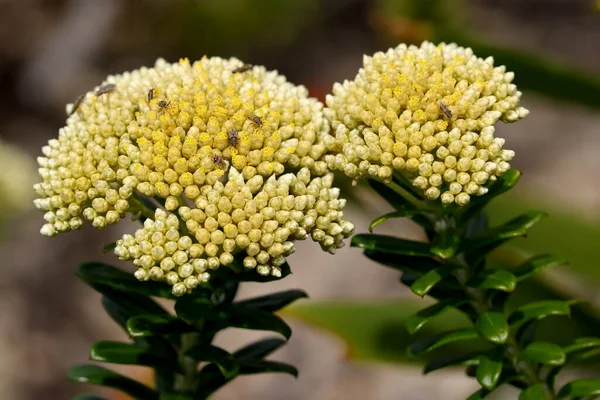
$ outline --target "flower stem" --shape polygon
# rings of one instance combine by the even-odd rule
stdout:
[[[198,364],[194,359],[185,355],[186,352],[200,343],[201,337],[200,333],[196,332],[181,335],[181,347],[178,356],[178,360],[182,373],[176,377],[174,388],[179,393],[194,393],[196,389],[196,375]]]

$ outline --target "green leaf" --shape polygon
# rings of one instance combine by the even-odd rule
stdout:
[[[511,292],[515,290],[517,282],[517,279],[513,273],[505,270],[489,270],[484,272],[471,283],[469,285],[477,288],[498,290],[506,292]]]
[[[585,396],[591,396],[600,395],[600,379],[578,379],[580,380],[575,380],[568,383],[562,387],[558,394],[558,399],[569,398],[573,397],[575,398]]]
[[[451,231],[447,232],[441,232],[436,234],[432,243],[430,252],[444,259],[448,259],[453,256],[460,246],[461,240],[460,236]]]
[[[422,327],[432,318],[436,317],[443,312],[449,307],[456,307],[466,302],[466,299],[461,299],[457,300],[449,300],[437,303],[432,305],[420,311],[416,314],[410,317],[406,320],[405,325],[408,331],[411,335],[415,333]]]
[[[574,343],[571,344],[565,347],[564,348],[565,353],[569,354],[583,350],[588,350],[593,348],[600,347],[600,338],[592,337],[584,337],[575,339]]]
[[[240,362],[240,373],[246,375],[246,374],[269,373],[285,373],[297,377],[298,373],[297,369],[293,366],[289,364],[281,362],[266,360],[254,360],[248,361]]]
[[[558,345],[546,342],[534,342],[526,347],[521,354],[521,359],[547,365],[552,365],[556,366],[565,364],[566,359],[566,355],[562,348]]]
[[[94,365],[79,365],[71,368],[68,372],[68,378],[73,381],[110,387],[121,391],[137,399],[150,400],[158,400],[158,394],[146,386],[129,378],[102,367]]]
[[[104,254],[108,253],[112,251],[116,248],[116,242],[111,242],[103,247],[102,252]]]
[[[521,174],[519,170],[512,168],[490,185],[488,192],[485,196],[473,196],[473,197],[469,205],[465,207],[458,217],[457,222],[458,226],[464,225],[486,207],[491,200],[503,193],[511,189],[518,181]]]
[[[253,359],[261,359],[267,356],[282,346],[287,342],[279,338],[269,338],[267,339],[260,340],[245,346],[233,353],[235,360],[246,361]]]
[[[491,390],[495,388],[499,380],[502,370],[503,364],[504,350],[505,349],[499,346],[486,355],[482,355],[476,370],[476,377],[478,382],[486,389]]]
[[[140,294],[140,295],[161,297],[171,299],[175,299],[168,284],[151,281],[143,282],[136,279],[133,275],[112,266],[96,262],[91,262],[80,265],[76,271],[76,275],[85,282],[94,288],[101,291],[102,286],[114,289],[118,291]]]
[[[308,298],[308,295],[303,290],[288,290],[263,296],[243,300],[236,303],[239,306],[259,309],[266,312],[275,312],[285,307],[295,301],[302,298]]]
[[[482,388],[471,394],[466,400],[481,400],[485,398],[489,393],[490,395],[490,391],[484,388]]]
[[[566,262],[556,257],[551,255],[544,254],[532,257],[519,266],[512,270],[513,273],[516,277],[518,282],[526,279],[536,274],[542,270],[556,265],[562,265],[566,264]]]
[[[390,219],[399,218],[409,218],[415,214],[415,210],[408,210],[404,209],[388,213],[377,218],[372,221],[369,226],[369,232],[373,232],[374,228],[380,224]]]
[[[481,352],[469,352],[467,353],[454,353],[449,355],[445,355],[434,358],[426,363],[423,370],[423,374],[427,374],[434,371],[450,366],[463,365],[478,365],[480,360]]]
[[[196,297],[192,295],[187,295],[180,298],[176,301],[174,309],[178,317],[189,324],[193,324],[203,318],[210,316],[213,311],[214,313],[214,306],[210,298]]]
[[[551,399],[548,392],[547,393],[546,388],[543,383],[539,383],[525,389],[521,391],[518,400],[547,400]]]
[[[528,230],[543,217],[547,214],[541,211],[531,211],[515,218],[498,227],[489,229],[471,237],[465,240],[461,250],[467,253],[472,253],[477,252],[485,255],[508,240],[512,238],[526,235]]]
[[[445,265],[431,258],[411,256],[396,255],[374,250],[365,250],[364,255],[368,258],[385,266],[401,271],[419,273],[424,273],[430,270]]]
[[[230,353],[218,347],[210,345],[201,344],[201,345],[195,347],[186,352],[185,355],[199,362],[211,362],[217,366],[225,378],[229,379],[234,377],[239,371],[239,367]]]
[[[410,287],[412,292],[419,296],[423,297],[436,285],[444,278],[450,274],[457,267],[452,264],[447,264],[449,265],[444,265],[428,272],[424,275],[416,280]]]
[[[290,327],[281,318],[276,315],[257,309],[241,306],[234,304],[229,308],[219,311],[216,318],[220,326],[225,327],[233,327],[254,330],[260,330],[271,331],[279,333],[287,339],[291,337],[292,332]]]
[[[88,394],[78,394],[71,399],[74,400],[108,400],[105,398],[94,395]]]
[[[134,344],[109,341],[102,341],[94,344],[90,350],[90,359],[96,361],[121,364],[140,365],[154,367],[164,367],[168,366],[173,369],[178,370],[178,364],[174,362],[164,354],[157,353],[156,349],[149,349],[143,346]]]
[[[186,333],[196,331],[195,327],[187,324],[181,320],[171,315],[139,315],[128,320],[126,325],[129,333],[132,337],[141,337],[161,335]]]
[[[370,234],[357,234],[352,237],[351,246],[362,248],[368,250],[375,250],[391,254],[402,255],[425,257],[432,257],[433,255],[430,251],[427,243],[402,239],[393,236]]]
[[[570,315],[570,308],[568,302],[557,300],[544,300],[527,304],[520,307],[517,310],[513,312],[509,318],[509,323],[513,324],[534,319],[537,320],[553,315]]]
[[[446,332],[441,334],[424,338],[410,345],[409,348],[410,353],[417,355],[431,351],[443,346],[457,341],[461,341],[477,339],[480,335],[474,329],[465,329],[463,330],[458,330]]]
[[[501,344],[505,343],[508,338],[510,330],[504,315],[498,312],[485,312],[478,317],[475,326],[480,335],[492,343]]]

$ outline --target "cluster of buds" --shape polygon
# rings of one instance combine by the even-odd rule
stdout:
[[[417,188],[422,189],[425,197],[431,200],[440,199],[443,204],[455,203],[462,206],[468,204],[472,195],[481,195],[487,192],[486,182],[495,180],[509,169],[515,152],[503,149],[504,139],[494,137],[494,126],[498,121],[513,122],[527,116],[528,110],[518,106],[521,94],[512,82],[515,74],[506,71],[504,66],[494,67],[492,58],[482,59],[475,56],[471,49],[458,47],[454,44],[435,44],[424,42],[421,47],[401,45],[384,53],[379,52],[370,57],[364,56],[364,65],[354,80],[334,85],[333,94],[327,97],[326,115],[332,125],[333,133],[324,139],[329,152],[324,158],[329,168],[340,170],[355,180],[366,175],[389,183],[395,170],[406,174]]]
[[[182,219],[191,235],[177,238],[187,244],[187,237],[203,249],[196,258],[203,258],[209,267],[229,264],[234,251],[248,252],[247,267],[256,266],[259,272],[275,274],[283,255],[292,251],[285,234],[298,240],[310,235],[331,253],[351,231],[351,224],[342,220],[343,200],[338,200],[323,156],[327,150],[324,139],[328,134],[329,125],[323,113],[323,104],[309,97],[306,88],[288,83],[284,77],[263,67],[239,68],[245,64],[234,58],[227,60],[215,57],[203,59],[192,64],[186,59],[172,65],[159,59],[154,68],[145,68],[109,77],[103,84],[67,107],[67,125],[43,149],[44,156],[38,159],[42,181],[34,186],[39,196],[34,205],[45,212],[46,223],[40,232],[49,236],[81,227],[86,219],[97,229],[116,223],[128,212],[140,213],[139,196],[161,199],[165,209]],[[153,236],[167,235],[162,229],[172,218],[159,222],[160,213],[135,236],[125,236],[117,253],[121,258],[134,260],[141,268],[135,275],[143,279],[150,277],[173,282],[173,274],[167,270],[161,275],[149,263],[149,257],[163,268],[155,246],[152,254],[145,252]],[[286,208],[290,203],[286,196],[308,199],[301,216]],[[254,212],[233,206],[233,192],[256,208]],[[182,272],[176,280],[191,289],[195,281]],[[254,230],[243,233],[250,241],[245,248],[242,232],[249,222]],[[164,239],[164,250],[171,258],[172,240]],[[234,218],[240,219],[236,228],[239,234],[231,238]],[[196,272],[195,279],[202,281],[206,275]],[[276,186],[277,196],[266,191]],[[285,185],[289,186],[289,193],[283,194]],[[288,171],[300,171],[291,176]]]
[[[255,269],[261,275],[281,276],[280,266],[285,262],[285,256],[294,252],[293,240],[304,240],[310,235],[323,249],[332,253],[343,244],[342,240],[350,235],[354,228],[352,224],[342,219],[345,200],[339,198],[339,188],[332,188],[333,178],[331,174],[313,178],[308,168],[303,168],[296,174],[289,173],[277,177],[273,175],[265,181],[259,174],[246,181],[238,171],[232,168],[227,183],[216,182],[202,187],[201,193],[194,201],[194,207],[182,206],[178,209],[179,218],[160,209],[156,211],[155,219],[146,221],[143,228],[138,230],[134,236],[126,234],[118,241],[114,252],[122,259],[131,260],[139,268],[134,275],[141,280],[163,280],[173,286],[173,294],[180,295],[189,292],[201,282],[207,281],[210,276],[209,271],[232,263],[237,252],[244,252],[243,266],[248,269]],[[185,224],[184,230],[179,224]]]

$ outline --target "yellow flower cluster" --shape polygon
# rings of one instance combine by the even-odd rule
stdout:
[[[35,162],[26,154],[20,149],[4,142],[0,139],[0,219],[7,218],[18,212],[21,212],[31,206],[31,201],[33,197],[31,190],[31,186],[36,180]]]
[[[354,228],[352,224],[342,219],[345,200],[338,198],[340,189],[331,187],[334,177],[330,174],[312,179],[308,168],[303,168],[296,174],[273,175],[265,181],[261,175],[256,175],[245,182],[241,174],[233,168],[229,172],[228,182],[224,184],[219,181],[202,187],[200,196],[195,199],[195,208],[183,206],[178,209],[179,218],[160,209],[156,211],[155,219],[146,221],[143,228],[138,230],[134,236],[126,235],[116,243],[115,253],[122,259],[132,260],[139,268],[134,275],[141,280],[164,280],[172,286],[174,295],[182,295],[210,277],[208,271],[233,263],[235,251],[245,251],[244,267],[257,270],[260,275],[282,276],[279,266],[285,262],[285,257],[294,251],[293,239],[304,240],[310,234],[313,240],[319,242],[323,249],[332,253],[343,244],[342,240],[351,234]],[[185,225],[185,229],[181,228],[180,223]]]
[[[161,199],[165,209],[177,213],[168,215],[161,211],[134,236],[126,235],[116,250],[120,258],[133,260],[140,268],[136,274],[139,279],[152,278],[182,284],[191,289],[196,281],[207,280],[200,264],[210,269],[230,263],[235,252],[243,250],[248,254],[244,265],[265,274],[276,274],[283,255],[293,250],[288,238],[302,239],[310,234],[324,249],[333,252],[352,231],[352,224],[342,220],[343,200],[337,199],[339,189],[331,188],[332,180],[323,158],[329,126],[319,101],[307,97],[306,88],[288,83],[284,77],[259,66],[247,67],[238,59],[205,58],[192,64],[186,59],[172,65],[159,59],[154,68],[146,68],[108,77],[105,83],[67,107],[67,125],[60,130],[58,139],[51,140],[39,160],[42,182],[34,186],[39,196],[34,205],[46,212],[42,234],[50,236],[78,228],[88,219],[96,229],[116,223],[128,212],[140,213],[139,196]],[[196,263],[179,262],[183,253]],[[182,285],[173,291],[182,294]]]
[[[455,203],[462,206],[468,204],[472,195],[481,195],[487,192],[486,182],[495,180],[510,168],[509,162],[514,156],[514,151],[502,149],[505,139],[494,137],[496,121],[513,122],[525,117],[529,112],[518,105],[521,95],[512,81],[515,74],[506,71],[504,66],[494,67],[492,58],[482,59],[475,56],[471,49],[459,47],[454,44],[433,44],[425,41],[420,47],[401,45],[396,48],[364,57],[364,65],[354,80],[334,85],[333,94],[327,97],[325,114],[331,123],[334,131],[324,139],[330,154],[324,156],[329,168],[340,170],[353,179],[368,176],[390,183],[394,171],[401,171],[409,177],[415,186],[423,190],[425,197],[431,200],[440,199],[443,204]]]

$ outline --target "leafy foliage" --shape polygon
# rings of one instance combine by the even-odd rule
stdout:
[[[298,299],[308,297],[304,291],[290,290],[238,301],[235,298],[239,282],[253,280],[246,272],[236,273],[232,270],[215,271],[216,275],[209,284],[199,287],[191,294],[178,298],[173,297],[168,285],[155,282],[140,282],[127,273],[109,265],[98,263],[88,263],[80,266],[76,273],[83,281],[101,293],[103,306],[112,319],[131,336],[133,343],[102,341],[93,345],[90,350],[90,360],[102,362],[146,366],[155,369],[156,390],[98,365],[82,365],[71,368],[68,375],[71,380],[115,388],[137,399],[186,399],[190,400],[205,399],[225,384],[240,375],[263,373],[285,373],[297,376],[297,370],[291,365],[264,359],[272,352],[282,346],[291,335],[291,329],[275,312]],[[217,332],[232,327],[276,332],[284,338],[261,339],[232,353],[211,344]],[[174,301],[175,314],[171,314],[151,298],[158,297]],[[96,400],[100,397],[82,394],[74,398],[80,400]],[[283,265],[284,276],[289,272],[289,266]]]
[[[437,302],[407,318],[405,324],[410,334],[421,336],[408,347],[409,356],[427,356],[425,373],[449,366],[467,365],[466,373],[476,379],[483,386],[468,399],[482,399],[502,384],[507,383],[522,389],[521,399],[566,398],[577,398],[600,394],[600,380],[578,380],[568,383],[561,388],[555,387],[555,377],[565,365],[599,355],[600,338],[578,338],[572,344],[554,343],[537,339],[536,331],[541,321],[551,317],[571,316],[574,301],[555,300],[531,301],[510,309],[511,294],[542,270],[554,265],[563,264],[562,260],[549,255],[535,256],[513,269],[499,268],[487,262],[491,252],[509,241],[523,236],[547,214],[540,211],[529,211],[495,227],[489,227],[484,209],[492,199],[512,188],[518,180],[520,173],[516,170],[512,170],[491,185],[488,194],[474,199],[470,205],[462,209],[431,204],[420,198],[421,207],[413,202],[409,205],[400,197],[409,189],[393,190],[403,182],[395,182],[389,187],[377,182],[372,185],[397,211],[376,219],[371,225],[371,229],[390,218],[410,218],[425,228],[430,243],[411,241],[397,237],[372,234],[358,234],[353,239],[351,245],[365,249],[366,256],[386,266],[404,272],[400,281],[418,296],[431,295]],[[471,325],[457,329],[449,326],[434,333],[422,334],[421,328],[431,320],[435,320],[446,308],[465,315]],[[463,344],[455,353],[440,352],[446,347]],[[487,347],[473,348],[480,341],[487,342]]]

